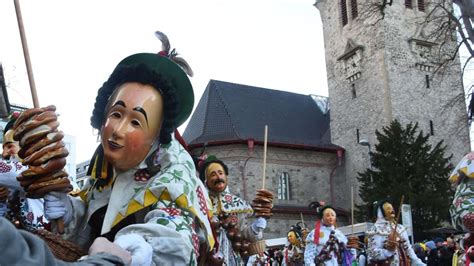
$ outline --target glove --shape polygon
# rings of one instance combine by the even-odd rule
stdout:
[[[266,219],[262,218],[263,217],[259,217],[251,224],[251,228],[254,233],[257,234],[265,229],[267,225],[267,223]]]
[[[7,211],[7,203],[5,202],[1,202],[0,205],[0,217],[6,216],[5,215]]]
[[[135,266],[139,266],[152,265],[152,261],[153,249],[149,243],[145,241],[143,237],[137,234],[132,233],[130,234],[120,235],[115,239],[114,243],[131,253],[131,264],[129,265]]]
[[[71,221],[72,217],[72,205],[66,193],[62,192],[48,192],[44,197],[44,209],[45,217],[49,220],[53,220],[63,218],[65,226]]]
[[[103,253],[103,252],[114,255],[118,257],[123,260],[125,266],[126,265],[130,265],[131,261],[131,257],[129,252],[123,249],[119,246],[118,245],[111,242],[107,239],[103,237],[97,237],[92,244],[89,249],[88,255],[93,255],[99,253]]]

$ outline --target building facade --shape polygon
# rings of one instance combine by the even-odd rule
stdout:
[[[229,188],[231,192],[250,202],[254,199],[256,191],[264,186],[274,193],[274,215],[268,222],[265,238],[277,238],[285,236],[291,225],[303,220],[309,227],[313,227],[316,219],[316,210],[308,207],[313,202],[330,202],[339,185],[333,180],[336,169],[341,166],[344,149],[330,143],[329,120],[327,98],[280,91],[226,82],[211,80],[208,85],[195,110],[183,135],[192,154],[197,157],[203,154],[212,155],[225,162],[229,168]],[[265,182],[263,180],[263,158],[264,126],[268,125],[268,143]],[[347,210],[337,209],[341,224],[347,224],[349,219]]]
[[[432,9],[431,1],[417,1],[399,0],[386,7],[383,20],[379,10],[373,5],[374,1],[340,0],[318,0],[315,4],[320,13],[323,25],[331,118],[331,142],[345,149],[344,163],[335,176],[335,182],[345,189],[337,190],[334,204],[347,208],[350,204],[350,187],[358,188],[356,176],[369,166],[368,148],[374,148],[376,141],[375,131],[381,129],[395,119],[405,125],[411,122],[418,123],[420,130],[431,135],[430,139],[433,144],[443,140],[447,147],[447,155],[453,154],[452,161],[455,165],[470,149],[464,93],[461,80],[461,71],[459,57],[440,68],[439,51],[451,51],[456,45],[455,38],[445,40],[429,38],[429,33],[433,25],[424,25],[423,21]]]

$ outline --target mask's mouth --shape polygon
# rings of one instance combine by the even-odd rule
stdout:
[[[124,147],[125,146],[121,145],[118,143],[114,141],[109,139],[108,142],[107,140],[109,146],[112,150],[116,150]]]

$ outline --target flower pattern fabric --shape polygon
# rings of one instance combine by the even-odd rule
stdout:
[[[157,265],[195,265],[197,261],[197,230],[201,231],[209,247],[213,247],[214,241],[210,227],[209,218],[213,214],[209,211],[210,199],[203,193],[204,185],[195,175],[195,168],[191,157],[174,138],[169,144],[153,147],[147,157],[153,156],[155,166],[160,165],[159,171],[146,182],[135,180],[136,169],[116,174],[111,180],[112,185],[104,186],[99,190],[91,179],[80,194],[84,201],[74,200],[73,203],[75,211],[74,219],[68,226],[70,234],[66,237],[74,239],[80,231],[75,232],[73,228],[84,228],[90,216],[99,209],[107,205],[107,210],[103,221],[102,234],[109,232],[112,228],[126,217],[148,207],[150,209],[143,219],[142,223],[132,224],[125,227],[118,232],[116,237],[126,234],[140,234],[154,249],[153,262]],[[148,167],[146,159],[138,165],[137,169],[144,169]]]

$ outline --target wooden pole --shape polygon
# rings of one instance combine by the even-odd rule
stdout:
[[[354,188],[355,187],[351,186],[351,233],[353,236],[354,232]]]
[[[34,77],[31,64],[30,59],[26,37],[23,24],[22,16],[20,7],[19,0],[14,0],[14,2],[16,13],[18,25],[20,33],[21,40],[24,56],[28,77],[33,103],[34,108],[39,108],[39,103],[36,90],[35,84]]]
[[[263,168],[262,185],[262,189],[265,189],[265,183],[266,169],[266,165],[267,147],[267,143],[268,127],[269,126],[265,125],[264,138],[264,146],[263,163]]]

